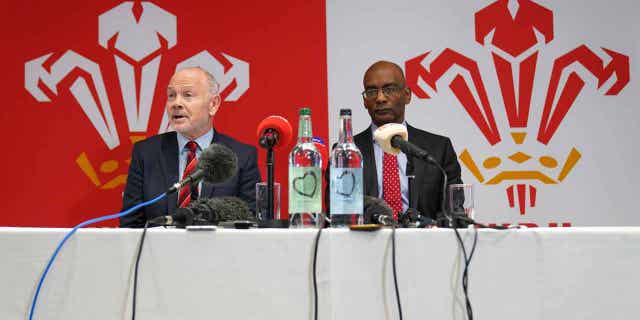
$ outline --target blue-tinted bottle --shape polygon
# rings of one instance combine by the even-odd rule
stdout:
[[[330,172],[330,201],[331,227],[347,227],[351,225],[363,223],[363,164],[362,155],[353,140],[351,110],[349,109],[341,109],[339,121],[339,141],[333,149],[330,158],[331,163]]]

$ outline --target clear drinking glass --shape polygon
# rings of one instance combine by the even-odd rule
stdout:
[[[472,219],[474,219],[474,209],[473,188],[473,184],[453,184],[448,186],[449,203],[449,207],[450,211],[454,214],[463,214]]]
[[[267,182],[260,182],[256,184],[256,215],[259,221],[266,221],[279,220],[281,219],[280,212],[280,183],[274,182],[273,208],[273,216],[268,215],[268,203]]]

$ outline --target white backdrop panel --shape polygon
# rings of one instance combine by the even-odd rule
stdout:
[[[329,124],[330,140],[336,142],[338,109],[346,107],[353,108],[354,132],[359,132],[367,127],[370,121],[361,97],[363,73],[369,65],[378,60],[390,60],[403,66],[406,61],[429,51],[434,55],[444,48],[449,48],[477,62],[502,141],[494,146],[488,143],[445,82],[438,83],[438,92],[429,99],[419,99],[415,94],[406,111],[407,122],[422,129],[450,137],[459,156],[466,148],[473,157],[484,176],[484,182],[502,170],[539,170],[556,181],[570,151],[574,147],[582,156],[564,179],[555,185],[529,180],[507,181],[492,185],[483,184],[463,165],[463,180],[476,186],[476,215],[481,221],[497,223],[530,222],[544,227],[551,222],[568,222],[574,225],[640,225],[640,215],[634,214],[637,182],[640,177],[640,169],[633,164],[638,155],[634,141],[640,134],[640,111],[637,106],[640,96],[636,75],[640,69],[640,23],[637,18],[640,7],[638,1],[536,1],[553,13],[553,40],[539,47],[527,128],[510,128],[491,52],[475,40],[474,14],[494,2],[490,1],[439,0],[417,1],[373,1],[365,2],[327,1]],[[548,144],[539,143],[536,139],[554,60],[584,44],[606,64],[611,61],[601,46],[630,57],[630,80],[618,95],[607,95],[597,89],[597,79],[577,64],[571,65],[585,85]],[[526,184],[537,188],[535,206],[526,205],[524,215],[519,212],[517,201],[512,209],[508,204],[506,188],[514,184]],[[483,161],[490,156],[500,157],[501,165],[492,171],[483,167]],[[531,156],[530,160],[520,165],[507,157],[519,151]],[[556,168],[544,168],[538,160],[543,156],[554,158],[558,164]],[[516,145],[510,136],[510,132],[527,132],[524,144]],[[616,80],[615,75],[603,87],[611,86]]]

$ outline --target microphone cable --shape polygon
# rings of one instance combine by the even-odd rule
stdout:
[[[400,320],[404,319],[403,318],[401,303],[400,296],[398,286],[397,274],[396,259],[396,221],[394,220],[392,224],[392,267],[394,284],[398,310],[399,318]]]
[[[313,279],[314,301],[314,320],[318,320],[318,299],[317,276],[317,257],[319,242],[323,227],[320,226],[316,234],[314,242],[313,266],[313,275],[312,273]]]
[[[147,231],[149,224],[149,219],[145,223],[143,231],[139,241],[138,249],[137,251],[134,272],[133,286],[132,301],[132,320],[135,320],[136,312],[137,287],[138,281],[138,273],[141,254],[146,236]]]
[[[464,244],[460,235],[455,226],[453,227],[458,242],[462,250],[464,261],[465,262],[464,267],[462,278],[462,286],[465,298],[465,303],[467,316],[468,320],[473,320],[473,311],[471,303],[468,294],[468,270],[476,248],[478,233],[476,229],[474,233],[474,238],[471,251],[468,256]]]
[[[66,242],[78,229],[92,224],[125,216],[140,208],[154,203],[162,199],[167,196],[167,193],[162,193],[155,198],[146,202],[140,203],[122,212],[91,219],[80,223],[65,235],[56,248],[48,261],[46,266],[38,282],[33,298],[29,313],[29,320],[33,320],[34,313],[38,300],[39,295],[47,275],[54,261],[58,255],[61,249]]]
[[[457,217],[452,213],[448,214],[446,207],[446,194],[448,183],[448,175],[442,166],[435,161],[429,161],[433,164],[441,171],[443,177],[442,196],[441,208],[442,214],[448,221],[450,227],[453,228],[457,241],[463,254],[464,262],[464,267],[462,279],[462,286],[465,299],[465,307],[468,320],[473,320],[473,311],[471,302],[468,295],[468,271],[476,246],[478,233],[475,229],[474,240],[469,256],[467,252],[461,237],[457,229]],[[475,222],[473,222],[474,226]]]

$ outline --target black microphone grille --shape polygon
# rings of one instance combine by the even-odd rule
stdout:
[[[223,183],[235,175],[238,168],[236,155],[232,150],[225,146],[220,144],[213,143],[203,151],[198,161],[198,169],[202,169],[204,172],[204,180],[210,183]]]
[[[401,135],[395,135],[391,138],[390,142],[391,146],[399,149],[401,145],[404,140]]]
[[[383,215],[393,217],[393,211],[384,199],[379,198],[365,195],[364,198],[364,217],[365,223],[378,223],[373,221],[373,217],[379,215]]]
[[[256,218],[250,210],[246,202],[236,197],[224,196],[226,197],[215,197],[207,199],[209,206],[213,209],[217,216],[219,222],[226,221],[247,220],[252,221],[256,221]]]

